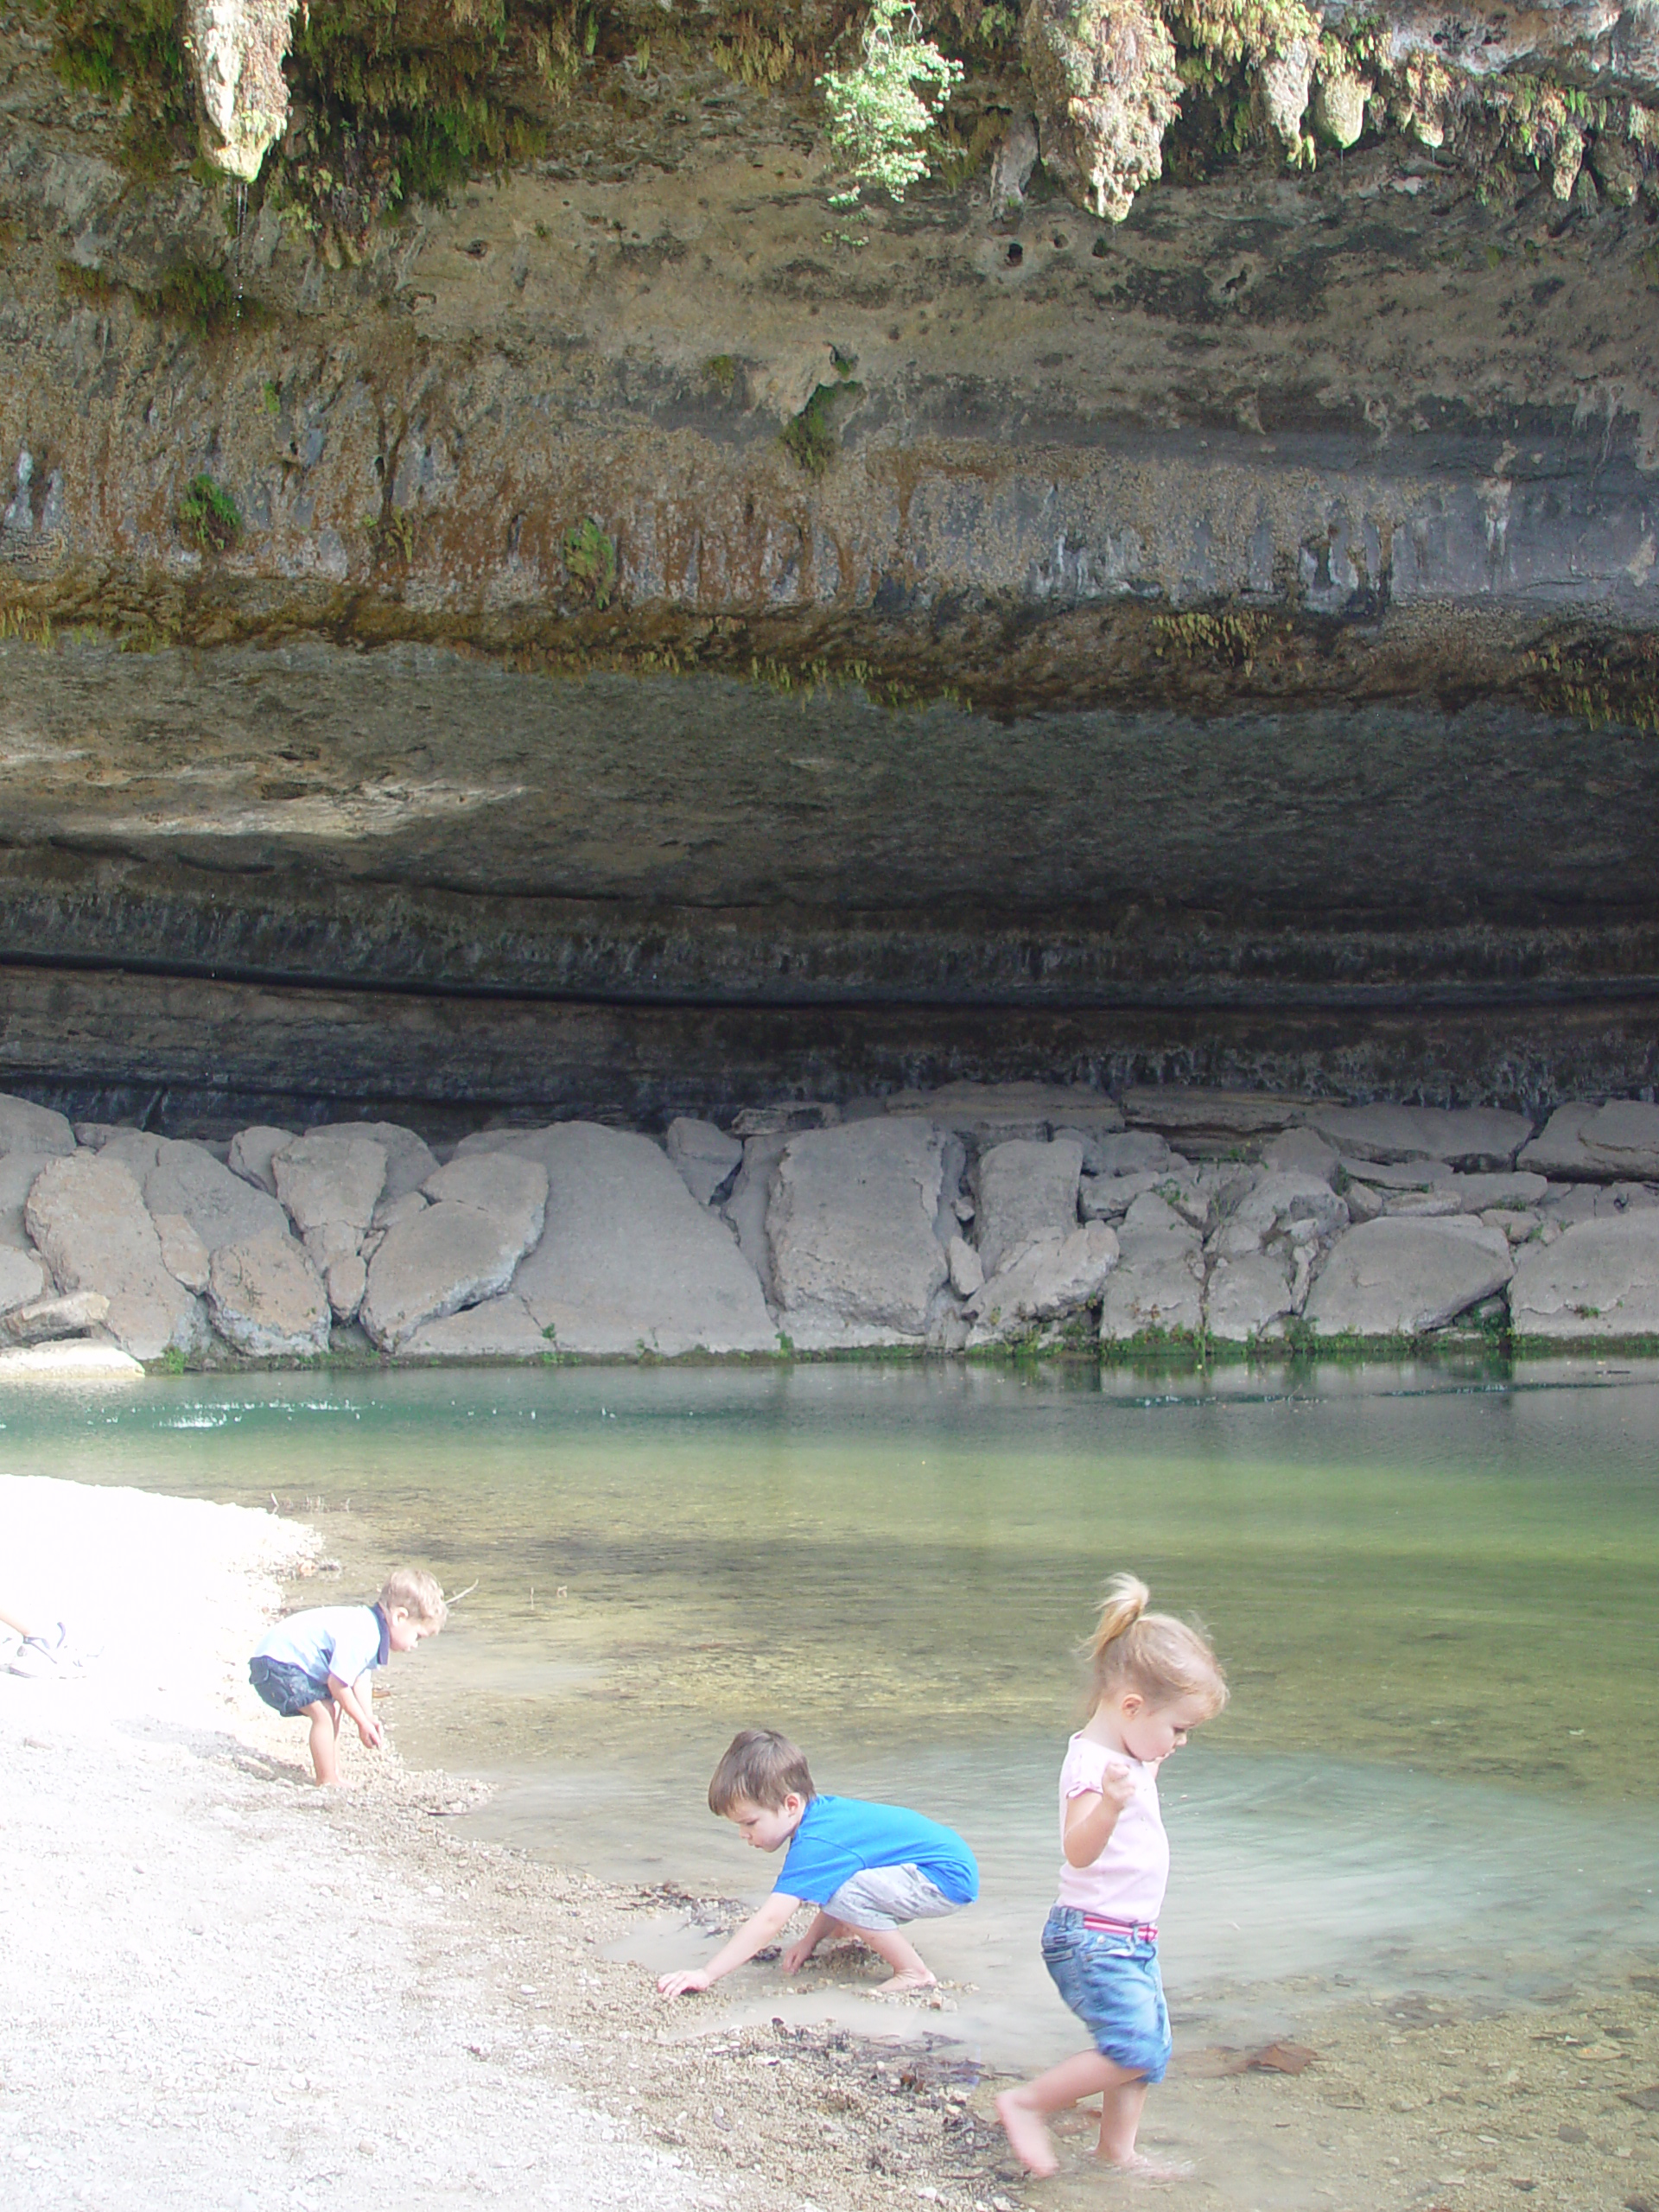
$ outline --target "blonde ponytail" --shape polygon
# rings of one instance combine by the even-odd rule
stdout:
[[[1211,1717],[1227,1703],[1228,1690],[1224,1673],[1204,1631],[1170,1615],[1149,1612],[1151,1593],[1145,1583],[1130,1573],[1118,1573],[1107,1582],[1094,1631],[1081,1649],[1090,1663],[1096,1703],[1122,1686],[1137,1690],[1158,1704],[1190,1695],[1206,1698]]]

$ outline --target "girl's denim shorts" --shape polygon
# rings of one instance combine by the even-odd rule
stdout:
[[[1089,2029],[1099,2054],[1154,2085],[1164,2078],[1172,2052],[1172,2040],[1155,1942],[1122,1930],[1094,1930],[1085,1928],[1080,1910],[1057,1904],[1048,1916],[1041,1941],[1044,1961],[1063,2000]]]

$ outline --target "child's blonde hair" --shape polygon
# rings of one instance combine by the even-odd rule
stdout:
[[[425,1570],[399,1568],[387,1578],[377,1603],[388,1616],[395,1609],[404,1609],[411,1618],[442,1629],[447,1620],[448,1609],[439,1581]]]
[[[1095,1630],[1081,1648],[1090,1663],[1096,1703],[1122,1685],[1141,1691],[1151,1702],[1162,1704],[1188,1696],[1205,1698],[1210,1719],[1223,1709],[1230,1694],[1223,1670],[1203,1630],[1169,1615],[1148,1612],[1150,1589],[1134,1574],[1121,1572],[1108,1581]]]

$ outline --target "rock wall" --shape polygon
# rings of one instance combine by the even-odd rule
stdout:
[[[89,1336],[143,1360],[194,1363],[377,1352],[393,1360],[810,1356],[874,1350],[956,1355],[1013,1348],[1125,1355],[1404,1349],[1474,1341],[1525,1351],[1659,1338],[1659,1106],[1624,1099],[1562,1106],[1542,1126],[1504,1109],[1347,1105],[1262,1092],[962,1084],[836,1106],[793,1103],[746,1109],[729,1131],[681,1118],[664,1141],[584,1122],[474,1131],[438,1155],[411,1129],[377,1121],[242,1130],[221,1147],[65,1118],[21,1099],[0,1097],[0,1339],[19,1346]]]

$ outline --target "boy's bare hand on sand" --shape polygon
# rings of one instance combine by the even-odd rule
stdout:
[[[794,1975],[806,1964],[817,1948],[816,1939],[803,1937],[784,1952],[779,1961],[779,1971],[786,1977]]]
[[[712,1977],[705,1972],[696,1970],[682,1970],[660,1976],[657,1986],[660,1994],[671,1998],[706,1990],[710,1985]]]
[[[384,1742],[384,1732],[379,1723],[371,1716],[366,1721],[357,1724],[360,1741],[365,1747],[376,1750],[382,1748]]]

